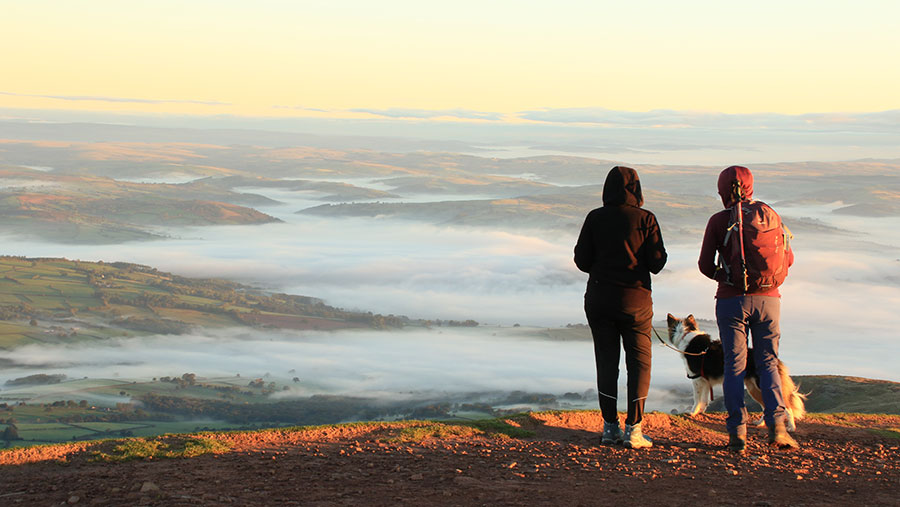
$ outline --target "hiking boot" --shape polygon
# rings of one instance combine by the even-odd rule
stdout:
[[[622,443],[624,434],[618,422],[612,423],[604,422],[603,431],[601,439],[601,443],[604,445],[613,445]]]
[[[623,440],[624,446],[628,448],[643,448],[652,446],[652,442],[649,438],[642,436],[641,426],[641,422],[634,425],[626,425]]]
[[[774,426],[769,428],[768,437],[768,441],[769,445],[781,449],[798,449],[799,445],[793,437],[787,432],[784,422],[777,422]]]
[[[732,452],[741,454],[745,452],[746,446],[746,438],[735,434],[729,434],[729,441],[726,447],[727,450]]]

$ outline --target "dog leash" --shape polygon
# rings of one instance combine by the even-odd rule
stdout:
[[[702,356],[707,353],[708,349],[698,353],[693,353],[680,350],[666,343],[660,336],[656,329],[652,328],[653,332],[661,343],[665,346],[683,355],[692,356]]]

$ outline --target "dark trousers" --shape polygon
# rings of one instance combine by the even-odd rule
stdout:
[[[649,390],[651,367],[651,339],[652,299],[649,291],[614,287],[589,287],[585,300],[585,311],[592,333],[597,373],[598,398],[604,421],[617,423],[617,385],[619,370],[620,351],[624,348],[627,377],[627,409],[626,424],[633,425],[641,422],[646,398]]]
[[[744,402],[744,386],[748,349],[748,331],[753,345],[753,355],[764,405],[764,421],[770,428],[785,418],[785,405],[782,394],[781,379],[778,370],[778,348],[780,336],[780,297],[746,295],[716,300],[716,317],[724,354],[724,371],[723,388],[724,400],[728,414],[725,425],[730,434],[746,435],[747,413]]]

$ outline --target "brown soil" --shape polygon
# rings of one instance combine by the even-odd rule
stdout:
[[[637,450],[597,445],[601,420],[597,412],[533,413],[510,421],[535,434],[521,439],[466,431],[443,431],[440,436],[409,436],[409,430],[426,423],[378,423],[310,429],[206,435],[233,444],[229,452],[186,459],[158,459],[111,463],[92,461],[93,451],[111,443],[94,443],[0,452],[0,502],[4,505],[251,505],[597,505],[601,504],[628,505],[898,505],[900,497],[900,416],[870,415],[815,415],[800,423],[796,436],[802,447],[795,451],[774,450],[765,445],[765,430],[752,429],[746,454],[737,456],[721,449],[727,439],[721,412],[690,418],[649,413],[644,420],[645,433],[654,438],[654,448]]]

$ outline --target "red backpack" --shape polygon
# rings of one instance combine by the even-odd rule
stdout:
[[[743,202],[738,201],[731,209],[732,214],[718,259],[719,269],[723,269],[727,276],[726,283],[734,286],[746,294],[762,292],[776,288],[781,285],[787,276],[791,234],[783,224],[780,217],[771,207],[760,201],[747,201]]]

